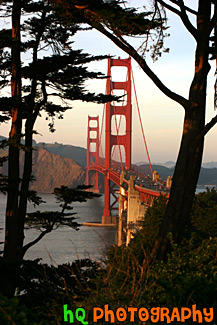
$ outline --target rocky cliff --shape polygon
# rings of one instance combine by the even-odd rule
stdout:
[[[70,187],[74,187],[79,184],[83,184],[85,180],[85,172],[83,168],[71,159],[58,155],[52,153],[39,146],[33,155],[33,174],[37,180],[31,184],[31,189],[41,192],[52,192],[54,188],[63,185]]]
[[[85,182],[85,170],[73,160],[50,152],[42,147],[37,147],[37,150],[33,152],[33,169],[32,173],[36,179],[36,181],[32,182],[30,188],[39,192],[53,192],[54,187],[59,187],[63,185],[70,187],[74,187]],[[6,175],[7,173],[7,167],[5,164],[1,172]],[[23,159],[24,153],[21,156],[21,171],[23,166]]]

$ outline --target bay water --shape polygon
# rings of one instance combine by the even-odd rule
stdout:
[[[25,259],[32,259],[41,258],[43,263],[58,265],[63,263],[67,263],[79,258],[90,258],[97,261],[104,259],[108,248],[115,244],[115,227],[91,227],[81,226],[79,230],[77,231],[69,227],[61,227],[48,234],[36,244],[29,249],[25,255]],[[76,219],[75,221],[81,224],[84,222],[96,222],[100,223],[103,212],[103,207],[104,197],[102,196],[99,198],[95,198],[83,203],[74,202],[72,212],[78,213],[74,216]],[[59,211],[60,209],[54,195],[50,194],[42,194],[38,193],[46,203],[42,204],[38,207],[36,209],[42,211]],[[4,241],[4,222],[5,216],[6,196],[0,193],[0,242]],[[27,229],[25,232],[25,244],[33,240],[39,236],[40,231],[35,229]],[[30,203],[28,206],[28,212],[33,212],[35,209]],[[3,247],[1,244],[1,250]]]
[[[105,258],[108,248],[115,244],[116,231],[114,227],[91,227],[81,226],[79,230],[77,231],[69,227],[61,227],[48,234],[36,244],[29,249],[25,255],[25,259],[32,259],[41,258],[42,262],[56,265],[71,262],[76,259],[80,258],[90,258],[98,261]],[[73,212],[77,213],[75,216],[77,222],[81,224],[84,222],[95,222],[100,223],[103,212],[104,202],[104,195],[99,198],[95,198],[83,203],[73,202]],[[38,193],[46,203],[41,204],[38,208],[34,208],[32,204],[28,204],[28,212],[34,212],[36,209],[42,211],[60,211],[60,208],[53,194],[42,194]],[[0,193],[0,242],[4,242],[4,228],[5,216],[6,196]],[[25,232],[25,244],[33,240],[39,236],[40,231],[35,229],[27,229]],[[206,188],[197,188],[197,193],[204,192]],[[3,247],[1,244],[0,249],[1,251]]]

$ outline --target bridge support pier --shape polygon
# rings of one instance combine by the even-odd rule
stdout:
[[[123,230],[126,224],[127,210],[127,203],[125,189],[122,187],[124,180],[126,172],[122,171],[120,177],[120,187],[119,206],[119,214],[117,223],[116,242],[117,245],[120,246],[126,242],[126,233],[123,232]]]
[[[141,228],[141,222],[144,220],[146,212],[148,206],[141,202],[140,192],[135,189],[134,178],[132,175],[130,178],[127,196],[129,197],[125,201],[126,195],[124,188],[120,187],[119,212],[116,241],[117,245],[120,246],[124,244],[128,245],[130,241],[134,236],[137,231]],[[123,183],[122,178],[122,174],[121,179],[120,185]]]
[[[118,199],[115,195],[113,192],[113,194],[115,198],[115,201],[111,206],[110,201],[110,194],[112,191],[113,186],[111,187],[110,185],[109,174],[109,172],[105,178],[105,183],[104,200],[104,209],[102,219],[102,224],[116,224],[116,216],[112,216],[111,214],[111,210],[115,209],[114,206]]]
[[[104,209],[102,219],[102,224],[107,224],[111,223],[111,219],[110,204],[110,182],[108,172],[104,179]]]
[[[141,228],[141,224],[144,220],[145,216],[148,206],[143,203],[145,202],[141,202],[141,197],[140,192],[135,189],[135,181],[133,176],[130,176],[129,186],[128,193],[128,200],[127,221],[127,228],[126,245],[128,245],[130,241],[134,236],[137,231]]]

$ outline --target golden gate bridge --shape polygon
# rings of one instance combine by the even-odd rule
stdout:
[[[112,210],[117,210],[116,203],[119,202],[119,220],[121,216],[120,208],[124,211],[129,210],[124,202],[129,201],[129,188],[133,186],[134,194],[137,193],[137,201],[142,205],[146,207],[152,205],[153,200],[158,197],[161,193],[168,195],[171,184],[171,176],[166,182],[161,180],[157,172],[153,171],[147,145],[136,93],[136,89],[131,66],[131,58],[123,59],[119,58],[117,59],[110,57],[108,59],[108,67],[106,87],[106,95],[122,94],[120,101],[107,102],[104,106],[101,127],[99,125],[99,117],[88,116],[87,141],[87,154],[86,181],[87,185],[94,182],[95,191],[99,191],[99,173],[104,175],[104,209],[102,219],[102,224],[109,224],[116,223],[117,211],[115,216]],[[147,157],[148,161],[148,167],[146,171],[142,170],[139,166],[133,165],[131,161],[132,151],[132,84],[134,92],[141,131]],[[124,67],[126,71],[126,81],[114,81],[112,75],[113,67]],[[118,148],[119,160],[113,158],[116,148]],[[124,119],[125,129],[121,132],[121,124]],[[105,155],[103,152],[103,135],[105,146]],[[137,218],[137,216],[132,217],[127,218],[132,220]],[[103,125],[105,125],[105,131],[103,132]],[[114,198],[111,202],[111,194]],[[92,173],[91,180],[89,174]],[[120,207],[120,200],[122,202]]]

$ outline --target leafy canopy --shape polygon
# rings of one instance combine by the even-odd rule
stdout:
[[[53,123],[53,117],[63,118],[62,112],[72,108],[71,101],[76,100],[99,103],[103,103],[113,98],[102,94],[97,94],[87,91],[85,85],[87,79],[106,78],[101,72],[89,71],[87,67],[88,63],[106,58],[106,56],[93,56],[82,52],[82,50],[73,50],[73,36],[81,29],[75,18],[71,23],[60,15],[60,11],[53,11],[49,1],[22,0],[21,37],[21,42],[20,46],[22,62],[21,72],[22,76],[22,115],[24,119],[31,117],[33,125],[41,110],[45,111],[48,115],[50,130],[54,132]],[[13,103],[11,97],[5,96],[5,90],[10,86],[11,72],[11,28],[7,29],[0,30],[1,35],[0,48],[0,66],[1,70],[0,79],[0,88],[2,92],[0,100],[1,122],[5,121],[8,117]],[[0,8],[1,14],[6,19],[11,14],[13,2],[9,1],[3,1]]]

